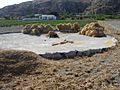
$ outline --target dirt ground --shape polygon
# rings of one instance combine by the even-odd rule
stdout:
[[[120,31],[115,30],[110,26],[104,22],[98,22],[102,25],[106,27],[105,32],[106,33],[111,35],[115,37],[119,40],[117,46],[112,48],[108,51],[103,53],[99,53],[94,55],[91,57],[76,57],[73,59],[67,59],[56,61],[58,60],[48,60],[41,57],[31,52],[21,51],[0,51],[0,90],[120,90]]]

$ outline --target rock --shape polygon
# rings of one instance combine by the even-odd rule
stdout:
[[[82,52],[78,51],[77,54],[77,56],[81,57],[83,54]]]
[[[82,54],[84,55],[82,56],[88,56],[88,57],[92,55],[90,50],[86,51],[85,50]]]
[[[77,55],[77,51],[70,51],[72,52],[65,53],[65,57],[68,58],[73,58]]]
[[[90,50],[91,54],[92,55],[93,55],[97,52],[95,51],[97,50],[94,49]]]
[[[56,60],[65,59],[73,58],[77,56],[81,57],[86,56],[90,57],[95,54],[97,53],[101,53],[108,50],[109,49],[104,48],[102,49],[92,49],[85,51],[74,51],[59,53],[48,53],[41,55],[39,56],[41,56],[48,59],[52,59]]]
[[[63,58],[61,54],[60,53],[56,53],[50,54],[51,53],[47,53],[42,55],[41,56],[48,59],[53,59],[58,60]]]

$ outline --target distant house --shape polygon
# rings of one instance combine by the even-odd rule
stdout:
[[[54,15],[47,15],[35,14],[34,16],[36,17],[28,18],[23,18],[22,20],[26,21],[33,20],[56,20],[58,18]]]
[[[34,20],[32,21],[36,20],[39,20],[39,18],[24,18],[21,20],[25,21],[29,21]]]
[[[38,17],[40,18],[38,19],[43,20],[56,20],[58,18],[54,15],[42,15]]]

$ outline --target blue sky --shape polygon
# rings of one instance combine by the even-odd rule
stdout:
[[[0,8],[4,7],[5,6],[14,4],[18,4],[22,2],[29,1],[33,1],[31,0],[0,0]]]

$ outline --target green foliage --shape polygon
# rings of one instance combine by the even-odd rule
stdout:
[[[97,20],[105,20],[107,18],[105,16],[100,14],[101,15],[96,15],[95,18]]]
[[[87,18],[95,20],[100,20],[113,19],[120,19],[120,15],[118,14],[89,14],[87,15],[83,14],[82,16],[84,19]]]
[[[60,23],[72,23],[79,22],[81,26],[83,26],[87,23],[89,23],[93,21],[94,20],[47,20],[33,21],[29,21],[15,20],[0,20],[0,25],[1,27],[10,26],[17,26],[31,24],[47,24],[56,25]]]

